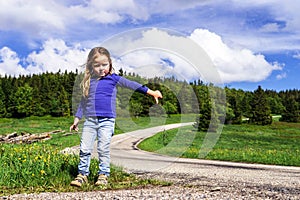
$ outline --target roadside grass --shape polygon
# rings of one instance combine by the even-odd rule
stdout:
[[[57,148],[45,143],[35,143],[29,145],[25,144],[13,145],[5,144],[1,144],[0,154],[1,152],[0,162],[2,166],[0,169],[0,180],[1,196],[11,195],[17,193],[28,193],[51,192],[63,192],[86,191],[109,189],[118,189],[125,188],[144,187],[148,185],[169,185],[169,183],[150,179],[141,179],[137,178],[133,175],[124,172],[121,168],[114,166],[111,167],[111,174],[107,188],[99,188],[93,185],[97,177],[98,162],[96,159],[92,159],[90,168],[91,172],[89,178],[89,184],[81,188],[71,187],[70,183],[77,174],[77,165],[79,161],[79,157],[74,155],[69,155],[61,154]]]
[[[80,141],[80,133],[67,136],[63,136],[63,133],[53,134],[50,140],[39,142],[32,144],[8,144],[0,143],[0,161],[1,165],[0,172],[0,197],[17,193],[50,192],[56,192],[87,191],[109,189],[136,188],[140,188],[152,185],[170,185],[170,182],[161,181],[150,179],[142,179],[127,173],[121,168],[111,165],[111,175],[109,179],[109,184],[107,188],[99,188],[94,186],[93,183],[97,177],[98,162],[97,159],[92,159],[90,168],[91,172],[89,179],[90,184],[81,188],[75,188],[70,186],[70,182],[76,177],[79,158],[77,155],[65,155],[60,153],[60,150],[69,147],[79,145]],[[0,118],[0,123],[1,127],[0,131],[0,135],[16,132],[19,134],[24,133],[41,133],[56,130],[61,130],[67,133],[70,125],[73,121],[73,117],[56,118],[48,116],[44,117],[32,117],[21,119]],[[135,130],[138,128],[144,128],[161,125],[163,119],[151,118],[141,118],[130,119],[117,119],[120,123],[127,124],[133,123],[137,126],[128,126],[124,130],[116,125],[116,134]],[[181,115],[175,115],[168,118],[165,117],[163,123],[173,123],[182,122]],[[80,123],[81,128],[83,122]]]
[[[299,147],[300,143],[300,123],[290,123],[280,122],[276,121],[272,125],[264,126],[260,126],[247,124],[237,125],[225,125],[218,141],[214,147],[204,159],[251,163],[269,164],[273,165],[296,166],[300,166],[300,151]],[[197,132],[190,126],[179,129],[174,129],[162,132],[141,142],[138,147],[144,150],[173,156],[177,156],[189,158],[199,158],[200,150],[203,141],[206,134],[206,132]],[[185,138],[193,138],[187,142]]]

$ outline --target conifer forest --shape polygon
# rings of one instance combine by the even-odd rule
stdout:
[[[264,89],[259,85],[255,91],[244,91],[240,89],[225,87],[218,87],[211,84],[207,84],[200,80],[189,82],[176,80],[174,77],[145,79],[136,74],[128,73],[119,70],[119,74],[131,80],[133,80],[145,85],[154,90],[160,90],[164,96],[157,107],[152,113],[160,115],[183,114],[187,114],[192,113],[197,115],[196,120],[196,126],[200,130],[205,129],[211,121],[238,124],[246,119],[248,123],[252,123],[260,125],[272,124],[272,115],[281,115],[280,120],[288,122],[300,122],[300,93],[299,89],[291,89],[283,91],[276,91]],[[6,76],[0,77],[0,117],[5,118],[22,118],[32,116],[43,116],[48,115],[57,117],[73,115],[76,110],[76,106],[82,97],[79,86],[82,75],[77,72],[59,72],[55,73],[48,73],[29,75],[24,75],[17,77]],[[125,88],[118,88],[117,99],[117,114],[122,117],[125,110],[129,111],[131,117],[148,116],[151,109],[155,103],[152,97],[143,95]]]

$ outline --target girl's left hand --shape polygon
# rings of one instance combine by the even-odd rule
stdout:
[[[163,98],[163,97],[160,91],[159,90],[155,90],[155,91],[149,89],[147,92],[147,94],[148,94],[154,97],[154,98],[156,102],[157,105],[159,102],[158,98],[159,100],[159,98]]]

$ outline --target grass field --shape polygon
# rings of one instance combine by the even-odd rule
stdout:
[[[220,160],[251,163],[255,163],[290,166],[300,166],[300,123],[292,123],[278,122],[278,121],[268,126],[260,126],[247,124],[237,125],[225,125],[221,134],[215,146],[204,159]],[[189,158],[198,158],[202,155],[201,148],[206,132],[196,132],[191,126],[181,128],[181,130],[176,129],[165,131],[145,140],[139,144],[139,148],[148,151],[156,152],[173,156],[179,156]],[[214,133],[206,133],[210,135]],[[172,146],[168,144],[173,143]]]
[[[92,184],[97,177],[98,161],[94,158],[91,163],[89,181],[91,184],[81,188],[74,188],[69,185],[71,181],[77,174],[77,167],[79,160],[79,156],[64,155],[60,153],[60,150],[72,146],[79,145],[80,139],[80,133],[68,136],[63,136],[63,133],[53,134],[51,139],[43,142],[39,142],[32,144],[8,144],[0,143],[0,161],[1,165],[0,172],[0,196],[18,193],[44,192],[48,191],[55,192],[78,191],[83,191],[100,190],[104,188],[97,188]],[[4,135],[16,132],[19,134],[24,133],[32,133],[37,134],[57,130],[61,130],[66,133],[69,132],[69,128],[73,121],[73,117],[64,118],[42,117],[31,117],[22,119],[0,119],[0,135]],[[111,171],[111,175],[109,179],[109,185],[106,189],[112,189],[131,188],[144,187],[147,185],[168,185],[171,183],[148,179],[140,179],[123,171],[122,169],[112,165]],[[141,118],[137,119],[118,119],[118,122],[122,128],[116,126],[116,134],[141,128],[146,128],[150,126],[160,125],[163,121],[147,118]],[[174,116],[173,118],[169,118],[167,123],[174,123],[182,121],[180,116]],[[134,122],[135,126],[129,126],[129,124]],[[79,127],[82,128],[82,121]]]
[[[52,191],[52,192],[75,191],[87,191],[103,189],[104,188],[97,188],[91,184],[81,188],[70,187],[69,183],[77,175],[77,165],[79,160],[78,156],[67,156],[58,152],[64,148],[79,145],[80,139],[80,133],[64,137],[61,133],[53,135],[51,140],[29,144],[6,144],[0,143],[0,186],[1,196],[16,193],[25,193]],[[226,160],[241,162],[258,163],[300,166],[299,156],[300,132],[300,124],[276,122],[269,126],[258,126],[245,124],[239,125],[226,125],[217,143],[205,159]],[[152,137],[141,143],[140,147],[147,150],[177,156],[195,158],[199,158],[199,151],[206,133],[195,131],[192,126],[183,127],[179,133],[177,129],[162,132]],[[0,134],[8,134],[14,132],[41,133],[56,130],[61,130],[67,133],[69,128],[73,121],[73,117],[62,118],[44,117],[32,117],[21,119],[0,119]],[[115,134],[166,124],[193,121],[195,116],[185,116],[175,115],[168,118],[164,117],[141,118],[133,119],[117,118]],[[138,187],[143,187],[147,185],[168,185],[169,183],[153,180],[143,179],[139,179],[132,175],[126,173],[117,167],[113,166],[110,179],[110,183],[107,189],[114,189]],[[98,160],[92,160],[91,169],[91,174],[89,178],[90,183],[93,183],[97,175],[97,170]],[[79,127],[82,128],[82,121]]]

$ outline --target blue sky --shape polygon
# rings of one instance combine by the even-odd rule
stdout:
[[[91,0],[74,1],[68,0],[31,0],[27,1],[19,0],[2,1],[0,3],[0,76],[26,74],[75,70],[79,66],[84,63],[88,52],[92,47],[106,44],[110,47],[122,50],[123,55],[113,54],[114,65],[117,70],[121,67],[127,71],[133,71],[138,72],[145,76],[150,75],[154,76],[163,71],[167,74],[174,74],[187,80],[192,80],[200,77],[204,68],[200,68],[200,73],[193,71],[188,53],[193,54],[199,52],[199,56],[204,56],[198,48],[190,49],[186,41],[193,41],[207,54],[223,84],[231,87],[254,91],[260,85],[265,89],[279,90],[294,89],[300,89],[300,82],[298,78],[300,71],[300,4],[295,0],[278,1],[274,0],[250,0],[246,1],[238,0],[202,0],[166,0],[162,1],[128,0],[117,1]],[[163,47],[158,43],[163,43]]]

